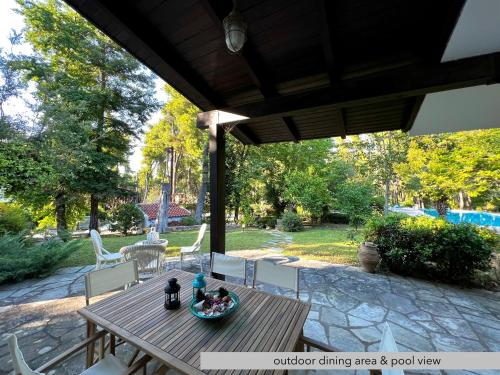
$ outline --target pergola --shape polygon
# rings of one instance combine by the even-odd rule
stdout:
[[[237,6],[248,25],[247,42],[240,53],[231,55],[226,48],[222,20],[232,9],[232,0],[66,0],[69,4],[200,108],[196,126],[209,129],[210,139],[211,251],[225,253],[224,162],[225,130],[244,143],[253,145],[349,135],[392,130],[411,130],[426,94],[500,82],[500,53],[487,53],[443,62],[443,55],[465,4],[465,0],[425,0],[411,1],[389,0],[238,0]]]

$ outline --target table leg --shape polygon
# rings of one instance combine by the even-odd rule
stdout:
[[[94,359],[95,343],[93,342],[87,346],[86,364],[86,368],[92,367]],[[95,334],[96,329],[96,325],[93,323],[89,321],[87,321],[87,338],[93,336],[91,335]]]
[[[116,343],[115,336],[112,334],[110,334],[110,339],[109,343],[110,349],[110,354],[115,355],[115,351]]]

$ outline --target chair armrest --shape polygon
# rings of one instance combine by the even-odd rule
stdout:
[[[306,336],[302,336],[299,338],[299,342],[303,343],[306,347],[310,348],[312,347],[325,352],[338,352],[342,351],[336,348],[335,348]]]
[[[138,371],[140,369],[144,367],[152,358],[152,357],[148,355],[145,355],[142,357],[125,371],[120,375],[131,375]]]
[[[102,330],[92,336],[86,339],[82,342],[70,348],[48,362],[42,365],[34,371],[44,373],[50,370],[79,351],[95,341],[106,335],[109,332]]]
[[[107,254],[111,254],[109,251],[103,248],[101,248],[102,252],[103,252]]]

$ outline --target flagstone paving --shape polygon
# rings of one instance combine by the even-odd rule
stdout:
[[[276,241],[266,250],[239,251],[232,254],[254,259],[265,258],[271,261],[300,268],[300,298],[313,305],[304,329],[304,334],[344,351],[377,351],[381,334],[385,324],[389,324],[401,351],[500,351],[500,293],[483,290],[467,289],[394,275],[368,274],[355,267],[337,265],[283,256],[277,249],[286,241],[286,237],[276,236]],[[0,287],[0,336],[12,332],[17,334],[27,361],[34,367],[44,362],[78,342],[84,337],[84,321],[76,314],[76,310],[85,304],[83,296],[84,290],[83,275],[94,266],[63,268],[50,277]],[[74,374],[82,369],[83,354],[73,358],[53,374]],[[500,374],[498,370],[485,371],[407,371],[408,374]],[[6,344],[2,341],[0,345],[0,374],[7,374],[12,370]],[[294,298],[293,292],[266,285],[259,285],[259,289],[288,296]],[[196,264],[188,262],[187,271],[198,272]],[[249,275],[253,275],[253,261],[248,261]],[[208,255],[203,259],[208,270]],[[176,261],[168,266],[178,268]],[[356,374],[367,374],[364,370]],[[242,280],[228,280],[240,283]],[[347,372],[333,372],[339,375]]]

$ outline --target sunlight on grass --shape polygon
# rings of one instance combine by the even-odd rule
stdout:
[[[248,229],[246,230],[240,230],[228,231],[226,234],[226,251],[256,249],[261,247],[265,242],[269,241],[272,237],[268,231]],[[160,237],[168,239],[169,243],[165,253],[166,256],[179,256],[180,246],[191,246],[196,240],[198,231],[184,231],[182,232],[174,232],[163,235]],[[60,264],[61,267],[80,266],[95,264],[96,259],[90,238],[84,238],[83,244],[79,250],[72,254]],[[146,239],[146,235],[123,236],[113,235],[103,237],[103,245],[105,249],[111,252],[118,252],[121,247],[134,244],[139,241]],[[202,248],[202,252],[208,252],[210,247],[210,234],[207,230]]]
[[[350,241],[347,237],[347,228],[344,226],[333,226],[329,227],[307,229],[303,232],[291,233],[293,243],[287,246],[284,253],[285,255],[296,256],[306,259],[317,260],[338,264],[357,265],[357,256],[358,242],[361,238],[360,234],[356,235],[355,242]]]

